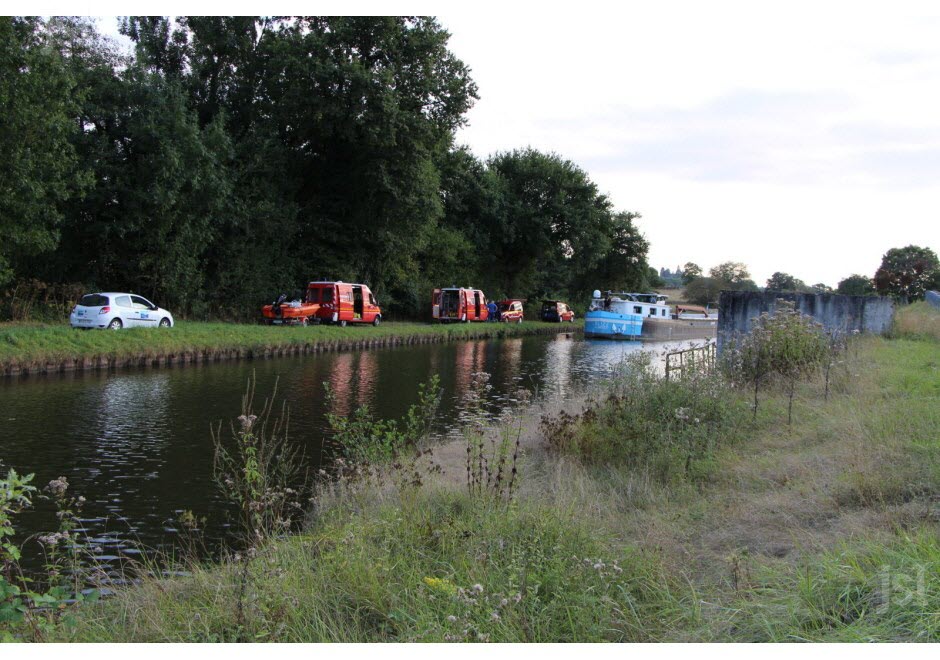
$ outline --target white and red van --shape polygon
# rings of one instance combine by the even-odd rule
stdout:
[[[432,297],[432,319],[442,322],[459,322],[486,321],[488,318],[487,299],[481,290],[477,289],[458,287],[434,289]]]

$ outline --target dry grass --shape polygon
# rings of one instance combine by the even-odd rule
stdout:
[[[895,334],[906,337],[932,339],[940,342],[940,311],[926,302],[921,301],[900,309],[896,315],[894,330]]]

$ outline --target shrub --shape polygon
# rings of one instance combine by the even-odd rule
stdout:
[[[831,339],[821,324],[796,310],[794,302],[779,299],[773,314],[765,312],[753,321],[753,326],[750,332],[729,342],[723,358],[725,372],[737,383],[752,385],[754,394],[753,409],[756,418],[759,390],[762,383],[772,377],[777,377],[786,383],[789,397],[788,422],[792,422],[792,404],[796,381],[809,376],[828,363],[831,347]]]
[[[684,378],[665,380],[651,368],[647,355],[631,359],[605,399],[589,407],[579,415],[562,414],[543,418],[541,428],[551,451],[578,456],[590,462],[622,464],[649,471],[651,475],[665,482],[678,478],[707,476],[712,457],[721,442],[736,439],[747,411],[725,379],[718,372],[696,373]]]
[[[410,407],[403,420],[375,420],[371,410],[367,405],[361,406],[349,417],[332,413],[327,413],[327,420],[333,433],[333,439],[345,457],[356,464],[372,464],[393,462],[405,449],[415,447],[429,435],[442,395],[439,376],[435,375],[427,382],[419,386],[418,403]],[[328,402],[332,401],[333,395],[328,383],[324,383]]]

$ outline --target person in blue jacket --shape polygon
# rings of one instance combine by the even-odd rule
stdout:
[[[488,322],[497,322],[499,319],[498,305],[494,301],[490,301],[487,306],[488,312]]]

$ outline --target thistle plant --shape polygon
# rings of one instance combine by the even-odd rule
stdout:
[[[498,500],[511,501],[516,484],[523,425],[512,409],[505,410],[498,420],[498,433],[490,433],[487,441],[485,405],[487,395],[492,387],[489,383],[490,375],[484,372],[472,374],[471,384],[464,402],[466,424],[464,431],[466,446],[466,469],[468,493],[474,497],[490,496]],[[525,405],[531,396],[528,390],[519,389],[513,398],[521,405]]]
[[[69,608],[81,602],[98,600],[98,590],[84,590],[84,545],[75,533],[78,524],[77,513],[84,502],[84,498],[71,496],[67,493],[69,485],[65,476],[52,480],[44,490],[44,495],[55,502],[59,524],[58,531],[38,536],[47,551],[45,591],[37,591],[32,585],[35,581],[24,576],[20,569],[21,549],[14,541],[14,521],[16,516],[32,506],[33,499],[38,493],[36,487],[32,486],[33,474],[21,476],[12,467],[0,479],[0,641],[9,641],[15,639],[6,627],[24,624],[35,640],[42,641],[49,630],[63,621],[69,621]],[[67,571],[72,583],[67,585],[62,579],[63,570]]]
[[[265,400],[259,411],[255,412],[256,377],[252,374],[242,400],[241,415],[231,425],[231,444],[223,440],[220,422],[212,431],[214,446],[214,474],[221,491],[238,508],[243,545],[233,558],[238,566],[236,589],[236,640],[246,641],[247,614],[246,603],[252,583],[251,563],[264,551],[266,542],[273,537],[287,533],[303,512],[301,504],[307,481],[303,472],[301,452],[288,442],[288,413],[286,405],[282,405],[279,416],[274,416],[277,388],[276,384],[271,397]]]
[[[256,545],[275,535],[288,531],[300,508],[299,497],[305,483],[301,452],[288,441],[289,416],[286,405],[282,405],[278,416],[273,415],[277,388],[276,383],[272,396],[264,401],[259,412],[255,410],[255,398],[256,378],[252,374],[242,401],[241,414],[230,426],[232,443],[224,442],[221,431],[221,421],[212,431],[214,446],[214,477],[221,490],[239,509],[241,529],[248,545]]]

